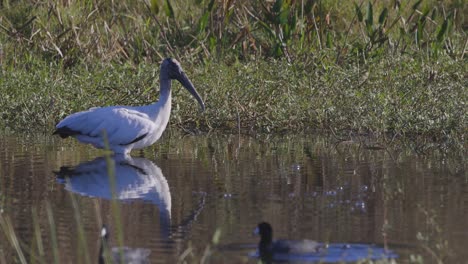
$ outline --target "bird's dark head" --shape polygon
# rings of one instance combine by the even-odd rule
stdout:
[[[196,99],[200,105],[203,112],[205,108],[204,103],[194,86],[183,70],[180,64],[176,59],[170,58],[165,58],[161,65],[161,79],[167,78],[172,80],[174,79],[179,81]]]
[[[260,236],[260,244],[269,244],[272,242],[273,234],[273,230],[270,224],[266,222],[261,222],[263,223],[259,223],[253,233]]]
[[[161,68],[162,70],[166,70],[167,72],[167,74],[170,79],[174,79],[179,80],[182,74],[184,74],[184,72],[180,64],[176,59],[170,58],[166,58],[162,63]]]

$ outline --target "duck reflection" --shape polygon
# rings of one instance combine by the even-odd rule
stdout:
[[[65,185],[66,190],[85,196],[96,197],[107,199],[114,198],[124,202],[128,202],[137,199],[149,202],[158,206],[160,210],[160,220],[164,236],[168,237],[170,232],[171,206],[171,196],[169,186],[167,181],[159,167],[149,160],[144,158],[121,155],[116,155],[111,157],[110,161],[115,167],[115,185],[111,184],[111,178],[108,173],[109,167],[105,157],[100,157],[91,161],[83,162],[74,167],[66,166],[61,167],[59,171],[55,172],[57,176],[57,181]],[[111,188],[115,186],[114,192]]]
[[[129,263],[136,264],[138,263],[143,264],[150,263],[149,256],[151,252],[149,249],[140,248],[118,247],[109,247],[108,236],[109,238],[109,233],[106,226],[104,225],[101,230],[101,245],[99,251],[98,262],[99,264],[110,263]]]

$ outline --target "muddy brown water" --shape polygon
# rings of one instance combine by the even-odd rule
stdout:
[[[132,153],[132,158],[111,158],[115,168],[114,180],[110,182],[107,176],[107,163],[104,152],[73,141],[47,137],[30,137],[0,136],[0,209],[1,213],[0,246],[0,262],[11,263],[20,262],[19,254],[11,239],[13,233],[27,262],[53,262],[56,247],[59,263],[97,263],[101,242],[99,235],[103,223],[110,231],[109,245],[148,249],[150,263],[173,263],[183,258],[189,263],[199,261],[205,254],[209,255],[211,263],[257,263],[256,259],[249,257],[259,239],[251,234],[258,222],[269,221],[275,229],[275,237],[294,239],[306,238],[331,243],[356,243],[373,244],[391,249],[399,255],[397,262],[408,263],[411,258],[422,258],[425,263],[467,263],[468,223],[468,178],[463,156],[450,156],[434,153],[419,155],[410,150],[367,149],[357,142],[337,143],[332,139],[311,135],[254,138],[234,135],[179,136],[168,134],[152,147]],[[220,231],[218,244],[207,251],[216,230]]]

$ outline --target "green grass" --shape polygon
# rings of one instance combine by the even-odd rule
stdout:
[[[441,146],[454,145],[463,147],[467,128],[466,114],[468,65],[466,59],[468,38],[466,32],[467,5],[460,1],[411,1],[402,3],[390,1],[355,2],[329,1],[275,1],[271,2],[233,1],[88,1],[4,1],[0,10],[0,94],[0,122],[8,131],[33,130],[49,133],[56,122],[68,114],[95,106],[148,104],[157,100],[157,76],[161,59],[170,56],[178,58],[206,101],[207,111],[200,115],[188,93],[176,88],[171,126],[191,131],[219,130],[228,132],[263,133],[310,131],[325,131],[343,139],[355,134],[375,134],[387,142],[400,138]]]
[[[221,63],[207,63],[203,65],[187,65],[186,71],[206,101],[207,110],[202,114],[191,96],[179,86],[175,86],[171,126],[190,131],[207,131],[216,130],[237,133],[240,127],[242,133],[271,133],[328,131],[346,140],[349,135],[364,134],[377,135],[389,141],[394,137],[411,139],[424,138],[442,145],[462,144],[466,133],[467,80],[463,73],[468,71],[467,66],[449,59],[422,63],[418,60],[402,56],[381,59],[362,65],[358,64],[345,68],[332,65],[318,65],[290,64],[283,60],[274,60],[227,64]],[[125,65],[82,67],[76,67],[71,70],[63,70],[58,66],[47,67],[39,65],[28,70],[20,69],[3,76],[0,87],[0,114],[2,122],[8,130],[34,129],[50,134],[55,123],[68,114],[95,106],[122,104],[147,104],[157,100],[157,82],[158,66],[144,63],[135,68]]]

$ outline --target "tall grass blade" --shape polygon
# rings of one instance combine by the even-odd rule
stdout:
[[[213,9],[215,2],[215,0],[210,0],[209,4],[208,5],[208,10],[210,13]]]
[[[388,14],[388,9],[385,7],[382,11],[380,15],[379,16],[379,24],[382,25],[383,25],[387,18]]]
[[[159,5],[158,0],[151,0],[150,7],[151,12],[156,15],[157,14],[159,13]]]
[[[0,214],[0,224],[6,236],[9,240],[10,244],[14,247],[16,251],[20,261],[20,263],[24,264],[28,264],[27,263],[26,259],[22,251],[18,240],[15,233],[9,217],[7,216],[3,216],[3,214]]]
[[[56,227],[54,219],[52,210],[49,201],[46,201],[46,208],[48,220],[50,228],[51,237],[52,243],[52,249],[53,253],[54,261],[55,264],[59,264],[60,262],[58,251],[58,245],[57,240]]]
[[[328,48],[332,48],[333,43],[332,39],[332,35],[329,30],[328,32],[327,30],[326,39],[326,47]]]
[[[437,10],[436,8],[433,8],[432,12],[430,18],[431,16],[431,20],[435,20],[438,15]]]
[[[358,21],[361,22],[363,21],[363,14],[361,10],[359,5],[356,3],[354,3],[355,7],[355,11]]]
[[[417,10],[422,1],[423,0],[418,0],[415,4],[414,3],[412,7],[413,11]]]
[[[90,257],[88,251],[89,251],[87,245],[85,233],[82,222],[81,221],[81,216],[79,206],[77,201],[73,192],[67,192],[71,195],[70,196],[72,203],[72,205],[74,212],[75,221],[77,226],[79,243],[80,247],[84,253],[84,256],[86,263],[91,263]],[[69,178],[67,178],[67,181],[69,181]]]
[[[273,6],[272,11],[274,13],[279,14],[281,11],[283,5],[283,1],[281,0],[276,0]]]
[[[210,13],[209,12],[205,12],[202,16],[199,21],[198,32],[200,33],[204,31],[207,25]]]
[[[116,176],[114,160],[111,157],[111,153],[107,134],[106,130],[102,130],[104,142],[106,153],[105,155],[107,167],[107,171],[111,190],[112,200],[111,207],[114,218],[115,225],[117,229],[117,238],[119,246],[123,249],[124,243],[124,239],[121,220],[121,216],[120,209],[116,194]],[[120,258],[123,259],[123,252],[119,250]]]
[[[170,2],[170,0],[166,0],[165,3],[165,11],[166,15],[170,18],[174,18],[175,17],[174,10]]]
[[[40,259],[41,262],[44,263],[44,250],[41,232],[41,230],[38,219],[37,211],[36,207],[33,207],[32,210],[32,217],[34,229],[35,237],[38,251]]]
[[[372,43],[373,35],[373,7],[371,2],[369,0],[367,10],[367,17],[365,22],[366,24],[366,29],[368,36],[371,40],[370,40]]]
[[[368,2],[367,13],[366,24],[370,26],[373,26],[373,6],[371,2],[370,1]]]
[[[443,42],[444,40],[445,35],[447,31],[448,25],[448,19],[445,19],[437,34],[437,38],[436,36],[437,41],[439,44]]]
[[[420,21],[419,20],[417,29],[415,33],[415,39],[417,47],[420,48],[421,44],[421,41],[423,37],[424,24],[426,23]]]
[[[314,5],[315,0],[307,0],[307,1],[304,8],[304,15],[308,15],[311,14],[312,9]]]

